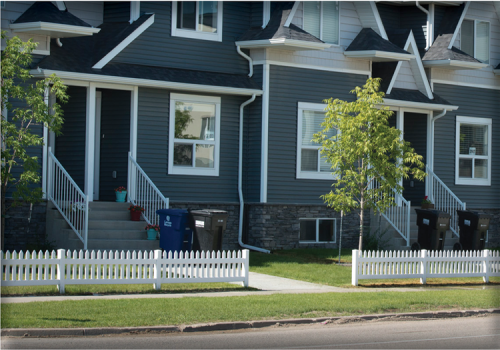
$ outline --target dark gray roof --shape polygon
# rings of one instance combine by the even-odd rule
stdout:
[[[50,2],[36,1],[33,5],[26,10],[21,16],[14,21],[14,24],[22,23],[41,22],[45,22],[76,26],[85,27],[92,27],[91,25],[85,22],[72,14],[66,10],[65,11],[61,11],[55,6]]]
[[[434,99],[430,99],[419,91],[417,90],[409,90],[405,89],[393,88],[390,94],[386,95],[385,98],[397,100],[413,102],[434,104],[445,105],[451,105],[449,102],[437,95],[437,94],[433,93]]]
[[[379,90],[385,92],[388,88],[394,74],[398,62],[372,62],[372,78],[381,78],[381,84]]]
[[[405,54],[409,54],[409,53],[396,45],[387,40],[384,39],[371,28],[363,28],[345,51],[367,51],[372,50],[389,52]]]
[[[422,59],[423,61],[438,60],[454,60],[468,62],[481,63],[480,61],[460,50],[454,47],[452,49],[448,49],[449,44],[451,41],[453,34],[440,34],[436,39],[433,44],[425,54]]]
[[[286,39],[306,41],[309,42],[324,43],[324,42],[293,24],[286,28],[284,25],[293,7],[294,2],[280,2],[276,6],[266,27],[265,28],[257,27],[251,28],[240,37],[237,41],[242,41],[265,40],[282,38]]]

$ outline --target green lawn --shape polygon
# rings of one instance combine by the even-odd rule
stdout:
[[[36,302],[17,304],[1,304],[2,328],[109,327],[175,325],[214,322],[317,317],[328,316],[425,311],[430,310],[500,308],[500,299],[497,290],[445,290],[447,291],[414,292],[338,293],[316,294],[282,294],[259,296],[204,298],[199,297],[176,299],[133,299],[48,302]]]

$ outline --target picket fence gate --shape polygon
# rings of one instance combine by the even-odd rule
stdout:
[[[426,278],[477,277],[483,277],[483,282],[489,283],[489,277],[500,277],[500,252],[487,250],[477,251],[429,251],[425,250],[415,251],[366,251],[352,250],[352,285],[357,286],[360,279],[388,279],[411,278],[420,278],[421,284],[426,284]]]
[[[241,282],[243,286],[248,287],[249,251],[245,249],[240,251],[186,252],[165,252],[160,250],[148,251],[126,251],[73,251],[61,249],[51,252],[4,252],[0,251],[2,259],[1,263],[0,280],[2,286],[21,286],[56,285],[60,293],[65,294],[65,285],[90,284],[141,284],[152,283],[156,290],[161,289],[161,283]]]

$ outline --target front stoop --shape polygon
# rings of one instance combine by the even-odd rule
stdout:
[[[90,250],[100,250],[139,251],[160,249],[158,240],[146,240],[147,235],[144,227],[148,224],[144,221],[131,221],[128,209],[130,203],[105,202],[91,202],[89,205],[89,225],[87,247]],[[56,208],[51,204],[47,210],[47,232],[49,241],[54,241],[58,249],[63,249],[78,250],[83,249],[83,244],[66,222]]]

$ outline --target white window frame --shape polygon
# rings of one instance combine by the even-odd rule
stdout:
[[[182,37],[194,39],[206,40],[222,42],[223,15],[223,1],[218,1],[217,10],[217,32],[215,33],[206,32],[198,31],[198,27],[194,30],[190,30],[177,28],[177,15],[178,1],[173,1],[172,4],[171,31],[172,36]],[[198,13],[198,5],[199,1],[197,1],[196,8]],[[198,15],[196,17],[198,22]]]
[[[299,244],[319,244],[332,243],[336,243],[337,225],[337,219],[335,218],[299,218]],[[300,240],[300,221],[305,221],[303,220],[311,221],[315,220],[316,224],[316,240],[314,241],[304,241]],[[320,220],[324,220],[333,221],[334,230],[333,237],[333,241],[319,241],[319,222]]]
[[[302,117],[303,111],[318,111],[325,112],[326,104],[317,103],[313,103],[299,102],[298,107],[297,122],[298,120],[297,129],[297,158],[296,179],[311,179],[328,180],[332,181],[337,179],[337,176],[332,175],[332,171],[327,173],[318,171],[317,172],[307,171],[301,171],[301,158],[302,148],[313,149],[318,149],[318,166],[319,168],[321,157],[320,150],[322,145],[318,144],[317,146],[301,146],[302,130]]]
[[[221,111],[221,98],[219,97],[170,93],[169,136],[168,165],[168,173],[172,175],[190,175],[213,176],[219,176],[220,152],[220,133]],[[215,104],[215,136],[214,134],[215,143],[202,140],[179,139],[175,139],[175,101]],[[212,168],[191,167],[183,166],[174,166],[174,143],[195,144],[214,144],[214,167]],[[193,153],[193,165],[197,156]]]
[[[488,25],[489,30],[488,37],[488,62],[487,64],[491,65],[491,21],[473,19],[471,18],[464,18],[464,21],[473,21],[474,23],[474,53],[473,57],[477,59],[476,56],[477,56],[476,51],[476,46],[477,40],[476,35],[477,31],[476,26],[477,28],[477,22],[486,22],[490,25]],[[460,26],[460,50],[462,47],[462,43],[463,37],[461,31],[462,33],[462,26]],[[484,63],[486,62],[481,62]]]
[[[340,24],[342,16],[341,11],[341,5],[342,1],[338,1],[339,11],[338,10],[339,15],[338,26],[338,42],[337,44],[326,42],[326,43],[331,45],[334,46],[340,46],[341,34],[341,24]],[[322,0],[321,2],[320,21],[320,40],[323,40],[323,7],[324,1]],[[304,8],[303,6],[303,10],[304,12]],[[305,27],[304,25],[303,23],[303,27]]]
[[[487,186],[491,186],[492,149],[492,118],[481,118],[462,116],[456,116],[456,150],[455,185],[468,185]],[[460,155],[460,124],[472,124],[484,126],[488,126],[488,156]],[[460,158],[471,159],[487,159],[488,172],[487,179],[461,178],[459,176],[459,162]],[[472,174],[474,174],[474,160],[473,163]]]

